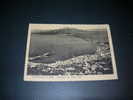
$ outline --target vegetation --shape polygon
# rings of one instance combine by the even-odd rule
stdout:
[[[112,67],[111,56],[108,42],[101,42],[103,43],[98,43],[96,50],[94,54],[86,54],[82,55],[67,59],[68,60],[57,61],[54,63],[48,63],[50,64],[42,63],[36,63],[29,61],[28,66],[28,74],[35,75],[89,75],[96,74],[94,75],[103,74],[109,74],[113,73],[112,71]]]

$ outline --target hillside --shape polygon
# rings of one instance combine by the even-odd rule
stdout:
[[[105,29],[99,29],[95,30],[97,29],[93,30],[84,30],[73,28],[64,28],[60,29],[48,30],[41,30],[36,32],[32,32],[33,34],[46,35],[55,35],[59,34],[57,35],[62,34],[69,36],[77,37],[85,40],[89,40],[89,39],[93,40],[97,40],[98,38],[98,41],[104,42],[107,41],[107,30]]]
[[[53,63],[45,64],[47,63],[39,63],[29,62],[28,65],[28,74],[31,75],[29,74],[36,75],[81,75],[98,74],[109,74],[113,73],[112,68],[111,56],[109,46],[107,43],[106,45],[104,45],[98,46],[96,51],[95,54],[93,54],[89,55],[89,54],[77,56],[72,58],[70,58],[66,60],[62,60],[62,61],[60,60]]]

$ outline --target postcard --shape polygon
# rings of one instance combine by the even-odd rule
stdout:
[[[118,79],[117,72],[115,56],[114,52],[113,45],[110,28],[108,24],[54,24],[29,24],[28,34],[27,39],[27,45],[25,57],[24,76],[24,81],[84,81],[105,80],[113,80]]]

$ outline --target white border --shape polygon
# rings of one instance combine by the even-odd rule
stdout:
[[[107,24],[100,24],[92,25],[88,24],[90,25],[80,24],[29,24],[28,34],[27,41],[27,45],[25,58],[25,62],[24,77],[24,81],[52,81],[50,82],[57,81],[86,81],[103,80],[113,80],[118,79],[116,65],[114,52],[112,40],[110,29],[109,25]],[[54,29],[61,28],[65,26],[71,27],[75,28],[86,29],[105,29],[103,28],[107,29],[108,36],[110,47],[111,54],[112,60],[113,70],[113,74],[101,75],[81,75],[65,76],[54,76],[52,75],[53,76],[48,75],[50,76],[34,75],[28,75],[26,74],[27,72],[28,54],[29,55],[30,40],[31,34],[31,30],[35,29],[35,30],[39,29],[38,30],[44,29],[42,30]]]

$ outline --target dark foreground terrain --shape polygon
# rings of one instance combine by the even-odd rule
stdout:
[[[108,44],[103,44],[102,42],[102,45],[98,46],[96,52],[94,54],[88,55],[87,54],[85,55],[78,56],[76,57],[61,61],[57,61],[54,63],[47,64],[41,63],[35,63],[29,62],[28,67],[28,74],[31,75],[89,75],[106,74],[111,74],[113,73],[112,66],[111,57],[109,48]]]

